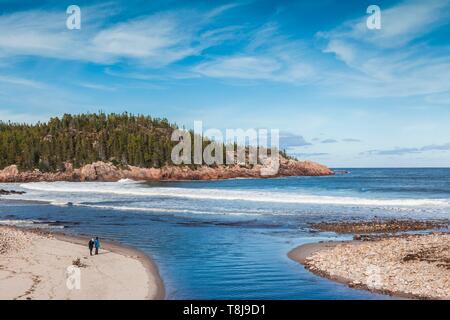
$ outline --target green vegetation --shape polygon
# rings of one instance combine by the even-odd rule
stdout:
[[[179,141],[171,141],[172,132],[179,127],[174,124],[169,123],[167,119],[160,119],[142,115],[122,114],[84,114],[74,115],[66,114],[61,118],[52,118],[46,123],[29,124],[7,123],[0,121],[0,169],[15,163],[22,170],[29,170],[38,169],[45,172],[63,170],[65,162],[71,162],[75,168],[98,161],[108,161],[118,166],[159,167],[172,164],[171,157],[172,148]],[[203,149],[212,142],[204,137],[203,142]],[[226,159],[226,149],[223,145],[223,158]],[[283,151],[279,153],[286,158],[291,158]],[[194,139],[190,140],[194,151]],[[246,148],[246,156],[248,157],[249,148]],[[236,144],[232,147],[236,148]]]
[[[137,116],[126,113],[120,114],[108,114],[101,113],[97,114],[65,115],[61,118],[51,118],[48,123],[38,123],[34,125],[9,123],[0,122],[0,168],[13,164],[17,164],[19,168],[29,170],[38,168],[42,171],[53,171],[63,169],[64,162],[68,161],[77,167],[100,160],[113,162],[117,165],[134,165],[144,167],[159,167],[170,163],[171,150],[174,144],[170,139],[173,130],[177,128],[175,124],[171,124],[165,119],[154,119],[148,116]]]

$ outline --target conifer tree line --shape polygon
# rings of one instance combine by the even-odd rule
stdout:
[[[29,170],[38,169],[42,171],[51,171],[64,170],[64,162],[71,162],[75,168],[98,161],[107,161],[119,166],[131,165],[141,167],[152,167],[159,168],[166,165],[171,165],[171,155],[172,149],[178,142],[171,141],[172,132],[179,127],[167,120],[141,115],[135,115],[127,113],[117,114],[113,113],[107,114],[101,112],[75,115],[65,114],[60,118],[56,117],[52,118],[46,123],[24,124],[0,121],[0,169],[15,163],[22,170]],[[203,139],[203,147],[207,146],[211,141]],[[280,154],[287,156],[284,152]]]
[[[171,150],[175,142],[171,142],[172,131],[177,128],[175,124],[170,124],[167,119],[161,119],[140,115],[135,116],[127,113],[119,114],[84,114],[74,115],[66,114],[60,118],[51,118],[47,123],[27,124],[10,123],[0,122],[0,169],[15,163],[20,168],[26,170],[38,169],[42,171],[52,171],[64,169],[64,162],[71,162],[76,168],[99,160],[112,162],[117,165],[134,165],[144,167],[160,167],[166,164],[170,164]]]

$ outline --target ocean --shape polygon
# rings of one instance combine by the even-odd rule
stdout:
[[[389,218],[450,219],[450,169],[428,168],[418,169],[336,169],[350,172],[326,177],[294,177],[270,179],[241,179],[218,181],[163,182],[155,183],[124,180],[117,182],[52,182],[0,184],[0,188],[26,191],[24,195],[1,196],[0,201],[0,224],[48,228],[58,232],[89,235],[115,240],[136,247],[149,254],[157,264],[165,284],[168,299],[388,299],[389,297],[355,289],[315,276],[287,257],[287,253],[300,244],[325,240],[346,240],[352,236],[315,232],[309,228],[309,223],[355,219]]]

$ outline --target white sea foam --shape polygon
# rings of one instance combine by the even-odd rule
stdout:
[[[49,200],[49,201],[52,205],[59,206],[66,206],[70,204],[70,202],[69,201],[55,200]]]
[[[123,183],[121,184],[126,183],[138,183],[134,180],[130,179],[125,178],[127,179],[121,179],[118,181],[116,182],[119,183]]]
[[[146,207],[125,206],[109,205],[102,205],[90,204],[78,203],[73,206],[88,207],[90,208],[107,209],[123,211],[133,211],[150,212],[161,213],[159,212],[176,213],[180,213],[203,214],[211,214],[211,211],[203,211],[187,209],[168,208]],[[226,214],[235,215],[240,215],[244,213],[239,212],[230,212]]]
[[[382,199],[358,197],[331,196],[323,195],[300,194],[293,192],[263,191],[255,190],[225,190],[221,189],[177,188],[170,187],[160,188],[147,187],[135,182],[131,183],[98,183],[94,182],[88,183],[64,182],[39,182],[33,183],[20,184],[22,188],[30,190],[39,191],[45,194],[49,192],[59,194],[63,193],[78,194],[89,194],[89,196],[96,194],[104,194],[128,196],[162,197],[207,200],[234,201],[246,201],[266,203],[310,204],[361,206],[392,207],[418,207],[427,206],[438,207],[450,206],[450,199],[416,199],[408,198]]]
[[[33,220],[14,220],[10,219],[12,220],[0,220],[0,225],[16,226],[23,225],[32,225],[36,222]]]

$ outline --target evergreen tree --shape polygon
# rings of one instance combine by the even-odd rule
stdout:
[[[177,143],[170,140],[171,135],[176,126],[169,123],[167,119],[158,119],[141,115],[136,116],[127,113],[119,114],[100,114],[84,114],[74,115],[66,114],[61,118],[52,118],[46,123],[38,123],[34,125],[0,122],[0,169],[12,164],[17,164],[20,169],[26,170],[39,169],[43,171],[52,171],[61,170],[64,166],[64,162],[72,162],[76,168],[96,161],[111,161],[117,164],[141,166],[141,167],[160,166],[171,163],[171,149]]]
[[[172,132],[178,127],[165,119],[160,119],[142,115],[134,115],[126,113],[118,114],[106,114],[101,112],[97,114],[84,114],[74,115],[66,114],[61,118],[52,118],[46,123],[38,123],[33,125],[7,122],[0,121],[0,169],[13,164],[18,165],[21,170],[29,170],[38,169],[42,171],[52,171],[63,170],[65,162],[69,162],[78,167],[97,161],[110,161],[116,165],[130,165],[142,167],[161,167],[165,165],[171,165],[171,150],[179,141],[171,141]],[[204,138],[203,149],[212,142],[208,139]],[[194,135],[191,130],[193,151]],[[289,158],[285,151],[280,154]],[[225,160],[225,145],[223,147]]]

